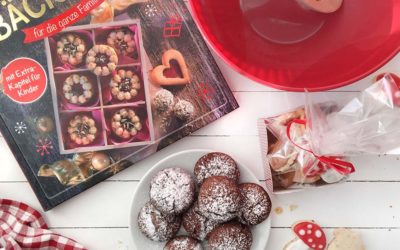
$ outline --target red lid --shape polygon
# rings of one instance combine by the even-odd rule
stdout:
[[[192,9],[196,20],[206,38],[216,51],[227,63],[238,71],[254,80],[275,88],[292,91],[302,91],[307,88],[310,92],[330,89],[350,84],[368,75],[381,67],[399,52],[400,44],[400,0],[380,0],[378,5],[376,0],[345,0],[339,10],[330,14],[326,14],[307,9],[300,5],[298,1],[290,0],[191,0]]]

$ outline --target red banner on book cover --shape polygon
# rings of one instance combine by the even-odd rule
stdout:
[[[67,27],[75,23],[84,17],[88,15],[91,11],[99,6],[105,0],[81,0],[80,2],[61,14],[38,25],[33,27],[28,28],[21,30],[26,34],[25,38],[24,43],[29,43],[41,40],[45,38],[53,35],[61,31]]]
[[[11,99],[15,102],[24,104],[29,103],[35,102],[43,95],[46,90],[47,86],[47,77],[46,73],[44,69],[40,63],[30,58],[22,57],[14,60],[7,64],[1,71],[1,82],[4,88],[4,93]]]

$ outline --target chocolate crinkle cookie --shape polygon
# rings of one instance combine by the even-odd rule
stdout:
[[[243,201],[239,213],[239,219],[241,223],[249,225],[256,225],[262,222],[267,219],[270,213],[271,209],[271,202],[270,198],[268,194],[264,189],[264,188],[254,183],[244,183],[239,185],[240,191],[243,197]]]
[[[203,248],[200,243],[200,242],[193,238],[186,236],[178,236],[168,241],[164,248],[164,250],[203,250]]]
[[[214,229],[210,234],[208,241],[208,245],[207,249],[212,250],[250,250],[253,239],[250,228],[248,226],[241,224],[237,222],[228,222],[230,223],[223,224]]]
[[[225,176],[232,179],[237,182],[239,182],[240,172],[235,161],[228,155],[223,153],[217,152],[212,152],[201,157],[197,162],[194,169],[194,173],[198,184],[201,185],[206,178],[213,176]]]
[[[223,224],[219,226],[212,231],[209,236],[208,245],[207,249],[212,250],[250,250],[252,243],[252,234],[250,229],[248,226],[241,224],[237,222],[231,222],[229,223]]]
[[[139,213],[138,218],[138,226],[141,232],[147,237],[151,240],[156,241],[163,242],[161,241],[166,241],[174,237],[178,231],[180,227],[181,219],[174,215],[166,215],[157,210],[155,206],[148,202],[144,206]]]
[[[207,238],[208,234],[217,226],[218,226],[218,222],[209,219],[203,215],[202,214],[199,210],[198,204],[196,201],[193,206],[185,213],[184,214],[182,218],[182,224],[187,233],[192,237],[197,239],[201,241]]]
[[[206,179],[200,189],[199,194],[198,201],[199,209],[202,214],[209,219],[220,222],[226,222],[236,217],[238,214],[242,200],[243,199],[240,191],[235,181],[229,178],[222,176],[214,176]]]
[[[169,168],[161,171],[157,173],[151,182],[150,191],[150,199],[157,209],[164,213],[169,214],[178,214],[182,213],[188,209],[194,201],[195,189],[195,183],[193,179],[190,174],[186,171],[180,168]]]

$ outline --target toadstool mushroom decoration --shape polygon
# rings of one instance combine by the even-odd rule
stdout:
[[[325,234],[320,226],[316,224],[312,221],[302,221],[295,224],[292,228],[293,232],[295,233],[297,237],[288,243],[284,248],[284,250],[324,250],[326,247],[326,238]]]

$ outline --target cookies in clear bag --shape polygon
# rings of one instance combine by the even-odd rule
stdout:
[[[261,142],[263,153],[263,158],[268,185],[271,190],[275,192],[300,189],[315,186],[320,186],[340,182],[345,180],[347,176],[332,168],[332,164],[328,162],[324,162],[309,149],[309,140],[305,122],[300,124],[296,121],[306,121],[306,116],[304,108],[298,108],[296,110],[273,117],[259,120],[259,126]]]

